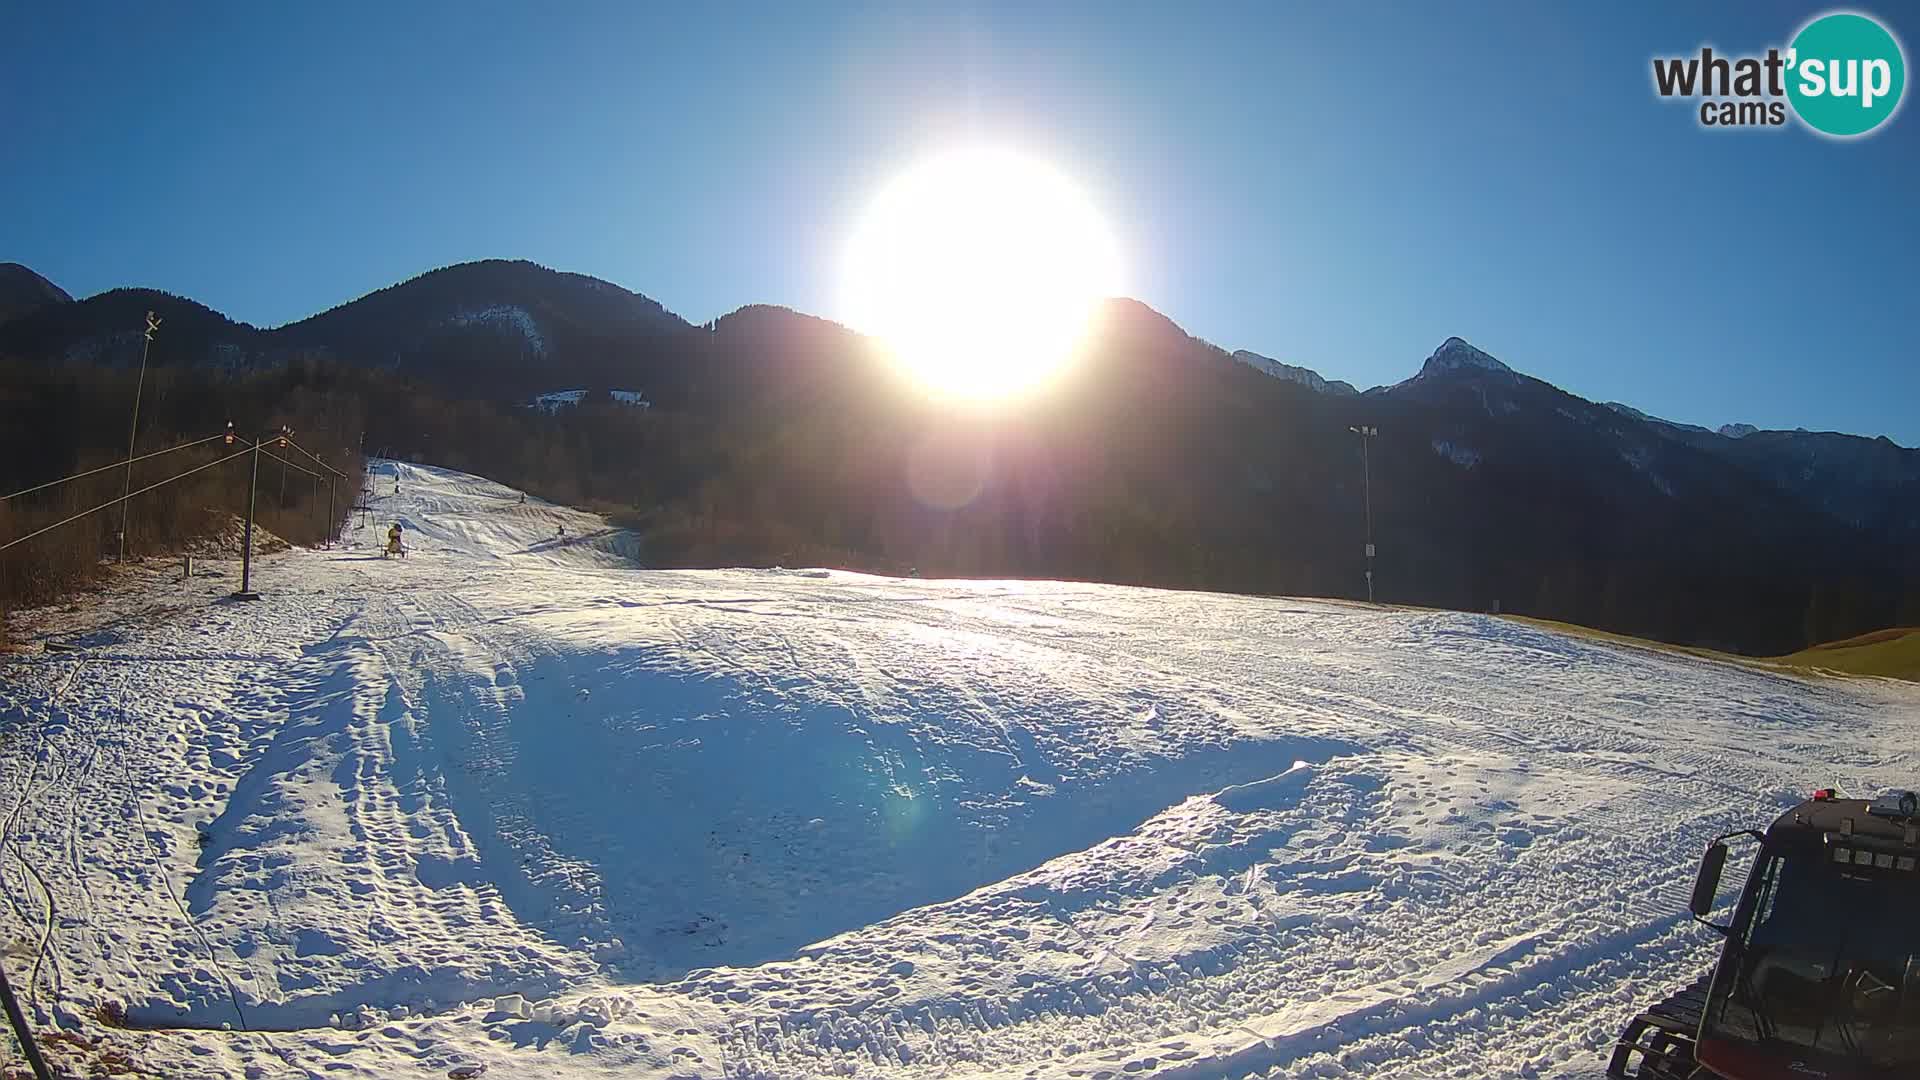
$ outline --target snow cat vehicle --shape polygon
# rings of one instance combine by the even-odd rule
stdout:
[[[1632,1080],[1880,1080],[1920,1077],[1920,795],[1903,791],[1872,800],[1846,799],[1825,788],[1775,820],[1764,834],[1748,829],[1716,837],[1703,855],[1689,905],[1694,918],[1725,936],[1721,958],[1712,973],[1631,1020],[1613,1051],[1607,1076]],[[1731,840],[1756,841],[1759,847],[1729,924],[1709,921]]]

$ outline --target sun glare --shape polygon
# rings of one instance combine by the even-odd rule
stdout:
[[[851,237],[844,273],[845,307],[852,326],[881,340],[903,365],[934,389],[966,398],[1003,398],[1044,381],[1070,359],[1098,303],[1119,290],[1119,259],[1113,237],[1095,209],[1064,175],[1038,162],[1001,150],[969,149],[945,152],[917,164],[881,189]]]

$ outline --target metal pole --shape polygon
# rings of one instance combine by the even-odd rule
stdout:
[[[1366,550],[1367,564],[1366,577],[1369,604],[1374,602],[1373,572],[1374,546],[1371,528],[1370,478],[1370,448],[1371,428],[1363,437],[1363,494],[1366,518]]]
[[[0,1005],[4,1005],[5,1013],[37,1080],[52,1080],[52,1075],[31,1032],[26,1019],[5,976],[4,968],[0,966]]]
[[[242,598],[251,598],[250,575],[255,506],[258,474],[258,461],[261,442],[257,437],[252,452],[252,457],[247,517],[244,536],[243,559],[243,578],[241,588],[236,595]]]
[[[1365,547],[1367,596],[1369,604],[1374,602],[1373,569],[1375,550],[1372,534],[1370,484],[1370,439],[1378,434],[1377,427],[1370,425],[1350,426],[1349,430],[1361,437],[1363,452],[1363,497],[1365,509]]]
[[[123,497],[121,503],[121,517],[118,541],[118,561],[124,562],[126,558],[129,498],[131,483],[131,467],[134,456],[138,417],[144,385],[144,374],[151,342],[160,322],[151,311],[147,311],[139,379],[136,389],[136,396],[130,424],[128,458],[123,485]]]
[[[334,540],[336,526],[335,505],[336,481],[334,477],[329,477],[329,493],[328,516],[326,523],[325,540],[326,546],[330,549]]]

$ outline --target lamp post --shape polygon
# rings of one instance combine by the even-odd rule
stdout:
[[[1349,430],[1361,437],[1363,452],[1363,497],[1365,508],[1365,546],[1367,598],[1370,603],[1374,602],[1373,571],[1373,562],[1376,550],[1372,535],[1370,491],[1370,439],[1380,434],[1376,425],[1350,426]]]
[[[287,462],[283,456],[281,462],[282,466],[281,473],[280,492],[278,505],[281,510],[285,509],[286,498]],[[283,425],[277,440],[277,447],[284,453],[292,432],[287,426]]]
[[[255,436],[251,450],[250,477],[246,520],[243,538],[243,572],[240,590],[234,594],[234,598],[240,600],[260,600],[259,594],[251,590],[250,578],[253,547],[253,535],[258,475],[258,463],[262,440]]]

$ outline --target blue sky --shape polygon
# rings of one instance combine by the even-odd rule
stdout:
[[[1303,364],[1363,386],[1403,379],[1451,333],[1587,398],[1620,400],[1681,421],[1848,430],[1920,446],[1920,116],[1909,106],[1876,136],[1843,144],[1804,131],[1704,132],[1689,106],[1654,98],[1650,57],[1782,45],[1821,5],[1289,5],[1054,4],[933,8],[919,5],[139,4],[70,4],[15,9],[0,52],[0,259],[25,262],[78,296],[125,284],[167,288],[259,325],[278,325],[444,263],[513,256],[610,279],[700,321],[753,301],[836,315],[836,258],[864,200],[894,169],[953,141],[992,141],[1048,160],[1075,177],[1109,218],[1126,254],[1128,290],[1206,340]],[[1876,12],[1914,49],[1920,19],[1890,5]]]

